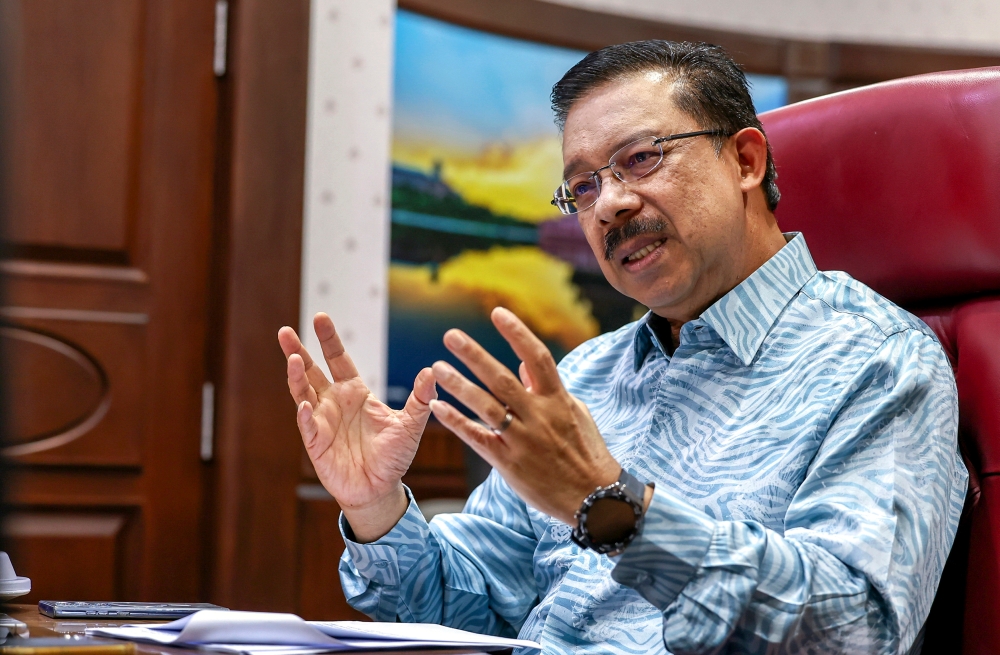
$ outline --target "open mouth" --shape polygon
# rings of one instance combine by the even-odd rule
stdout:
[[[666,239],[661,239],[647,245],[626,257],[623,261],[623,263],[635,262],[642,259],[651,253],[664,243]]]

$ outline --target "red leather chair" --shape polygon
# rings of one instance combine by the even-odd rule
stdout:
[[[773,150],[782,197],[776,215],[784,231],[803,231],[819,269],[843,270],[924,319],[936,332],[955,366],[960,402],[960,441],[971,475],[966,512],[927,626],[924,653],[1000,653],[1000,67],[915,76],[844,92],[780,108],[761,116]]]

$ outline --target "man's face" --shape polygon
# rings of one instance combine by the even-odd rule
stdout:
[[[746,241],[745,198],[740,186],[741,170],[736,150],[730,139],[718,157],[710,137],[702,136],[663,143],[664,157],[658,168],[636,182],[622,183],[608,171],[602,172],[602,191],[595,205],[577,214],[581,225],[607,279],[617,290],[669,318],[691,319],[738,282],[738,263]],[[611,155],[624,145],[642,137],[659,137],[705,129],[673,105],[673,79],[658,73],[647,73],[602,85],[574,103],[565,122],[563,146],[564,178],[606,166]],[[607,244],[615,246],[606,259]]]

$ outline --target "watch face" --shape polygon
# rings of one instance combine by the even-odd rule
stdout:
[[[635,530],[637,518],[635,510],[631,504],[623,499],[613,497],[597,498],[587,512],[587,523],[586,527],[592,541],[602,544],[613,544],[623,541]]]

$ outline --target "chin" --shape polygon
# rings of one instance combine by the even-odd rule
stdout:
[[[690,275],[678,275],[677,271],[664,270],[666,266],[658,266],[654,269],[645,271],[643,275],[637,276],[616,268],[609,271],[610,266],[605,266],[605,262],[601,261],[602,269],[609,284],[620,293],[649,308],[667,308],[681,304],[694,286]]]
[[[685,294],[681,293],[673,284],[666,288],[662,288],[651,290],[649,288],[641,289],[634,289],[635,293],[630,293],[623,291],[624,294],[641,304],[652,310],[658,309],[666,309],[680,305],[684,300]]]

